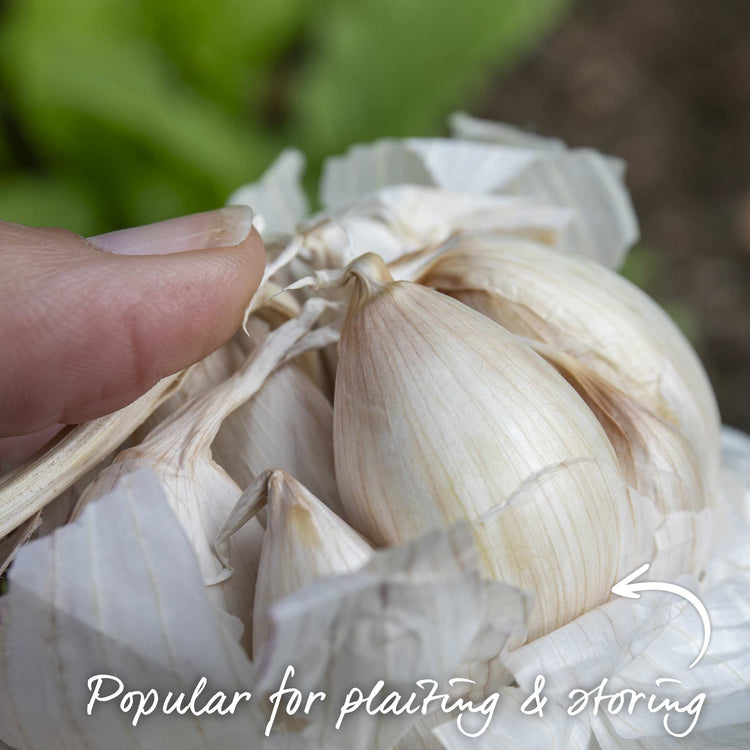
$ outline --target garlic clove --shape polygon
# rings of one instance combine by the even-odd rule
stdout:
[[[562,626],[610,598],[611,588],[621,577],[655,554],[654,535],[661,519],[650,500],[626,492],[618,473],[611,465],[589,458],[575,458],[553,465],[531,475],[507,498],[478,518],[473,526],[484,567],[491,577],[534,592],[537,598],[528,624],[529,641]]]
[[[351,572],[360,568],[372,555],[372,546],[299,482],[282,469],[264,471],[241,496],[216,538],[217,557],[228,567],[232,566],[230,551],[236,534],[242,531],[262,508],[268,507],[255,591],[253,629],[253,652],[258,655],[269,633],[268,609],[274,602],[321,577]]]
[[[247,487],[257,475],[269,468],[278,467],[298,478],[312,493],[321,498],[340,516],[343,512],[336,483],[333,455],[333,411],[331,403],[302,371],[296,363],[289,363],[271,374],[257,394],[239,407],[224,421],[212,446],[214,458],[228,473],[240,487]]]
[[[548,364],[508,331],[460,303],[425,287],[407,282],[392,282],[380,258],[369,255],[352,263],[346,273],[356,281],[341,336],[334,407],[334,455],[341,498],[351,525],[377,544],[398,544],[429,530],[464,520],[475,521],[510,498],[520,485],[538,472],[571,460],[586,459],[588,467],[570,474],[567,492],[551,494],[545,507],[530,512],[536,517],[534,525],[515,524],[507,540],[516,557],[490,540],[480,550],[485,568],[501,576],[501,580],[536,591],[540,601],[554,581],[556,598],[540,605],[531,633],[539,635],[607,599],[617,571],[619,526],[628,500],[623,486],[596,469],[597,461],[616,475],[617,460],[604,431],[580,397]],[[577,548],[566,577],[548,576],[561,526]],[[542,528],[546,542],[539,541]]]

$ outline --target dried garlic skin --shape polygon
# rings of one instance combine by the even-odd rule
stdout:
[[[222,468],[199,451],[194,454],[180,437],[181,431],[166,430],[161,439],[153,439],[121,453],[110,466],[104,469],[82,494],[79,502],[82,506],[111,492],[121,477],[146,466],[155,473],[171,507],[187,536],[198,560],[209,598],[218,608],[233,617],[224,618],[232,633],[251,654],[254,592],[264,529],[256,518],[237,534],[232,548],[233,578],[219,583],[213,583],[223,570],[214,555],[213,540],[241,494],[241,490]],[[184,427],[184,422],[179,422],[177,428]]]
[[[177,411],[184,404],[223,382],[238,370],[248,356],[239,342],[236,336],[188,369],[179,388],[171,397],[158,407],[138,429],[134,436],[136,443],[142,441],[155,427]]]
[[[615,272],[582,257],[558,253],[532,242],[482,235],[451,239],[419,273],[417,281],[446,293],[472,307],[516,334],[546,343],[571,355],[683,432],[704,467],[708,492],[712,494],[718,473],[720,420],[716,400],[707,375],[689,342],[667,315],[650,297]]]
[[[618,476],[616,455],[598,421],[563,378],[519,339],[494,322],[446,296],[418,284],[391,281],[380,258],[367,254],[353,263],[348,272],[356,281],[341,335],[334,407],[334,454],[341,498],[352,526],[376,544],[400,544],[427,531],[463,520],[476,521],[497,507],[502,510],[479,538],[484,570],[509,583],[536,591],[538,603],[530,624],[531,638],[549,631],[608,599],[620,565],[622,527],[630,501]],[[502,508],[521,485],[538,474],[559,467],[564,493],[553,483],[542,484],[527,503],[513,509]],[[576,470],[566,470],[570,461],[579,461]]]

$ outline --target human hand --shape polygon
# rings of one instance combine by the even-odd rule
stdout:
[[[231,207],[86,239],[62,229],[37,229],[0,221],[0,436],[27,436],[0,439],[0,456],[17,462],[54,435],[55,425],[80,423],[117,410],[136,399],[161,378],[200,360],[227,340],[240,325],[245,308],[261,280],[265,257],[261,239],[252,226],[252,213],[247,207]]]

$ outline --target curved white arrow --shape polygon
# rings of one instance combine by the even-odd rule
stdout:
[[[711,625],[707,609],[695,594],[682,586],[666,582],[648,581],[634,583],[634,580],[646,572],[650,568],[650,563],[645,563],[613,586],[610,591],[614,594],[628,598],[640,598],[639,591],[661,591],[676,594],[684,598],[695,607],[702,621],[704,632],[704,637],[702,647],[698,655],[688,668],[692,669],[699,662],[706,652],[710,641]]]

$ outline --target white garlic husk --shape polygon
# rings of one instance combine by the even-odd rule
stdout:
[[[310,269],[342,267],[364,253],[375,252],[388,262],[429,245],[443,242],[456,233],[467,232],[492,231],[518,237],[524,237],[555,246],[559,246],[563,234],[572,219],[571,213],[565,209],[539,203],[525,197],[469,194],[416,185],[393,185],[376,191],[329,215],[318,215],[297,228],[302,243],[301,256],[308,258]]]
[[[350,306],[341,335],[334,407],[334,444],[337,478],[344,507],[353,526],[376,544],[399,544],[431,529],[464,520],[476,522],[491,511],[499,511],[477,534],[485,571],[507,582],[536,592],[538,602],[529,627],[531,638],[549,631],[606,600],[620,570],[630,499],[617,473],[617,459],[604,431],[580,397],[547,363],[501,326],[452,299],[412,282],[392,282],[380,258],[368,254],[351,264],[346,274],[355,279]],[[524,482],[546,471],[554,480],[539,487],[532,503],[503,507]]]
[[[247,358],[247,353],[238,338],[234,337],[203,359],[191,366],[188,370],[179,389],[164,403],[157,408],[135,433],[134,437],[137,443],[144,439],[155,427],[177,411],[181,406],[223,382],[233,375]]]

